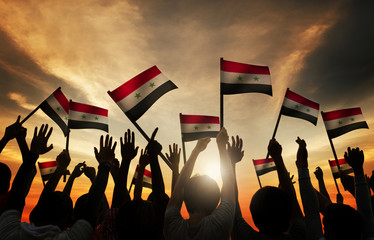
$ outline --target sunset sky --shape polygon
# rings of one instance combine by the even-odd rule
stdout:
[[[160,98],[139,120],[138,124],[150,135],[155,127],[160,127],[156,138],[163,146],[163,152],[168,151],[168,145],[174,143],[181,144],[179,113],[219,116],[219,59],[269,66],[272,80],[273,96],[256,93],[225,96],[225,113],[224,122],[230,136],[238,134],[243,139],[245,155],[237,170],[241,209],[246,219],[250,221],[249,205],[251,197],[259,187],[251,159],[264,158],[287,87],[307,98],[319,103],[321,111],[329,111],[360,106],[370,128],[353,131],[333,140],[339,158],[343,157],[344,152],[348,146],[360,146],[365,152],[365,172],[369,174],[374,167],[374,45],[374,1],[278,1],[274,0],[252,1],[189,1],[143,0],[131,1],[91,0],[71,1],[14,1],[0,0],[0,111],[2,127],[0,133],[20,115],[24,118],[59,86],[69,99],[109,109],[109,133],[118,141],[128,127],[135,132],[137,144],[143,149],[147,143],[106,92],[114,89],[141,72],[155,65],[179,87]],[[333,156],[321,115],[316,126],[304,120],[283,116],[276,137],[283,147],[283,157],[288,170],[298,178],[295,164],[297,145],[294,140],[299,136],[307,141],[309,153],[309,168],[311,172],[319,165],[323,170],[327,187],[333,200],[337,192],[327,160]],[[70,138],[71,172],[77,163],[84,161],[90,166],[97,166],[92,149],[99,144],[99,136],[105,132],[97,130],[72,130]],[[55,123],[40,110],[23,125],[28,128],[28,143],[35,126],[46,122],[55,128],[51,139],[55,149],[38,159],[42,161],[54,159],[65,147],[65,136]],[[194,173],[210,175],[220,183],[218,152],[215,141],[211,141],[206,151],[198,159]],[[15,141],[10,141],[0,156],[0,160],[10,165],[13,178],[21,162],[20,154]],[[42,189],[42,182],[38,171],[28,197],[25,211],[26,215],[36,202]],[[72,192],[73,200],[87,192],[90,186],[88,179],[82,176],[75,181]],[[171,170],[160,160],[167,192],[170,196]],[[263,185],[278,185],[277,174],[273,172],[260,177]],[[338,182],[346,202],[355,205],[354,201]],[[107,189],[107,196],[110,200],[114,182],[110,179]],[[129,172],[129,183],[137,163],[137,157],[132,163]],[[187,156],[194,147],[193,143],[186,143]],[[315,177],[311,174],[313,185],[318,186]],[[61,180],[57,190],[62,190],[64,185]],[[143,198],[148,197],[149,191],[144,190]],[[120,150],[117,146],[116,154],[120,159]]]

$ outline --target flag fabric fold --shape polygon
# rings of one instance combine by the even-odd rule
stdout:
[[[149,188],[152,189],[152,175],[151,171],[150,171],[146,169],[144,170],[143,183],[143,187]],[[138,175],[138,171],[139,165],[137,165],[133,178],[131,184],[135,185],[136,184],[136,180]]]
[[[158,99],[166,93],[178,87],[162,73],[157,67],[158,66],[153,66],[131,79],[112,91],[108,91],[108,93],[121,109],[128,117],[131,121],[135,121],[141,117]]]
[[[225,60],[221,59],[220,65],[221,83],[221,94],[236,94],[254,92],[267,94],[272,96],[272,89],[270,73],[268,66],[260,66],[230,61]]]
[[[66,137],[67,135],[69,130],[67,124],[68,124],[69,106],[69,102],[61,90],[61,88],[59,88],[53,92],[47,99],[42,102],[40,106],[41,110],[51,118],[60,127]]]
[[[342,159],[338,159],[340,170],[345,173],[348,174],[353,172],[353,168],[351,168],[347,162],[346,162],[344,158]],[[340,178],[340,174],[339,171],[337,164],[335,160],[328,160],[333,176],[335,179]]]
[[[70,107],[69,114],[68,127],[72,129],[97,129],[102,130],[108,132],[108,110],[98,107],[86,104],[70,101]]]
[[[219,117],[214,116],[198,115],[186,115],[180,114],[180,119],[182,138],[184,142],[197,140],[201,138],[208,137],[216,137],[216,136],[220,130],[220,124]]]
[[[292,90],[287,89],[285,97],[282,106],[281,110],[281,114],[284,115],[292,117],[299,118],[306,120],[316,125],[317,123],[319,111],[319,104],[299,95],[294,92],[290,91]]]
[[[258,160],[253,159],[253,163],[255,168],[255,170],[258,176],[262,175],[275,170],[277,169],[273,159],[272,158],[268,158],[267,162],[266,159],[256,159]]]
[[[330,139],[340,136],[350,131],[362,128],[369,128],[363,116],[361,109],[359,107],[355,108],[345,109],[327,112],[322,112],[322,115],[327,132]]]
[[[43,183],[44,181],[48,181],[55,171],[57,167],[57,162],[55,161],[50,161],[46,162],[38,162],[39,169],[41,174],[42,179]]]

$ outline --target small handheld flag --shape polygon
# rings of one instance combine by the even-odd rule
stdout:
[[[55,171],[57,167],[57,162],[55,161],[50,161],[46,162],[38,162],[39,169],[41,174],[42,179],[43,183],[44,181],[48,181]]]
[[[258,160],[253,159],[253,162],[256,172],[257,175],[260,176],[269,172],[274,171],[277,169],[273,159],[272,158],[268,158],[266,162],[266,159],[256,159]]]
[[[353,171],[353,170],[348,164],[345,160],[344,158],[342,159],[338,159],[339,165],[339,169],[335,160],[328,160],[330,166],[334,179],[340,178],[340,175],[339,170],[347,174],[352,173]]]
[[[70,107],[69,114],[68,127],[72,129],[97,129],[102,130],[108,132],[108,110],[98,107],[86,104],[70,101]]]
[[[152,174],[150,170],[144,169],[143,183],[143,187],[149,188],[152,189]],[[131,185],[135,185],[136,184],[136,180],[138,176],[138,172],[139,166],[138,164],[135,170],[134,175],[132,180]]]
[[[180,121],[181,127],[182,139],[184,142],[197,140],[201,138],[208,137],[216,137],[220,129],[219,117],[214,116],[196,115],[186,115],[180,114]]]

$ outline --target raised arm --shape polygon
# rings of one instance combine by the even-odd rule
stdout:
[[[112,208],[118,208],[126,202],[131,200],[127,187],[127,183],[128,173],[129,167],[132,160],[136,156],[138,151],[138,147],[135,147],[135,134],[128,129],[125,133],[123,138],[120,139],[121,145],[121,150],[122,160],[121,165],[119,169],[118,178],[117,178],[113,193]]]
[[[355,196],[355,182],[354,177],[349,175],[346,173],[342,171],[340,171],[340,179],[342,184],[344,188],[344,190],[348,191],[354,198]]]
[[[20,122],[20,116],[18,116],[16,122],[6,128],[5,131],[3,138],[0,141],[0,154],[4,148],[9,141],[17,137],[23,131],[25,131],[25,128],[23,128]]]
[[[68,180],[63,190],[63,192],[69,196],[70,196],[71,190],[74,182],[76,178],[80,177],[81,176],[86,165],[85,162],[81,162],[83,163],[78,163],[75,167]]]
[[[169,148],[170,156],[167,152],[166,154],[166,158],[171,162],[172,166],[172,187],[171,185],[172,192],[174,188],[179,175],[179,169],[180,157],[181,149],[177,147],[179,145],[174,143],[173,146],[169,145]]]
[[[331,202],[331,200],[326,188],[323,176],[323,172],[321,168],[319,167],[318,166],[314,172],[315,175],[317,180],[318,180],[319,188],[319,192],[327,199]]]
[[[293,216],[296,217],[302,218],[303,216],[299,205],[297,199],[295,190],[291,179],[289,175],[290,175],[285,166],[282,156],[282,148],[280,144],[274,139],[271,139],[268,146],[268,151],[270,155],[273,159],[277,169],[277,172],[280,186],[284,191],[288,193],[292,200],[293,206]]]
[[[134,200],[139,200],[143,199],[141,198],[143,186],[143,181],[145,168],[149,163],[149,156],[146,148],[144,151],[144,153],[142,149],[141,151],[141,155],[139,159],[139,164],[137,168],[137,176],[135,184],[134,193]]]
[[[203,139],[199,139],[188,160],[182,169],[179,176],[175,186],[174,190],[171,195],[167,208],[174,206],[175,206],[180,210],[181,207],[183,202],[183,195],[184,187],[186,183],[190,178],[195,164],[198,156],[201,152],[205,150],[209,142],[210,142],[210,138],[201,138]]]
[[[305,141],[298,137],[296,141],[299,145],[299,148],[297,154],[296,167],[297,165],[299,176],[299,181],[300,193],[304,209],[305,219],[307,230],[307,235],[308,239],[321,239],[323,236],[320,216],[317,196],[311,182],[309,174],[308,165],[308,154]]]
[[[372,208],[371,204],[370,193],[364,174],[363,167],[364,159],[364,155],[363,151],[358,148],[352,148],[348,147],[347,151],[344,156],[347,163],[353,168],[355,177],[356,197],[357,210],[359,211],[363,219],[363,223],[364,237],[366,239],[370,239],[374,237],[374,218],[372,212]]]
[[[156,128],[152,134],[151,139],[148,144],[147,147],[148,152],[150,161],[150,165],[152,174],[152,194],[155,194],[155,196],[163,196],[164,193],[165,195],[165,187],[162,174],[159,163],[158,159],[158,155],[159,155],[162,149],[162,146],[158,142],[154,140],[158,130],[158,128]]]
[[[51,146],[47,147],[47,143],[50,136],[52,132],[52,128],[48,129],[48,125],[42,125],[38,133],[38,128],[35,128],[33,139],[32,139],[30,151],[27,154],[13,181],[12,187],[4,210],[14,209],[22,213],[24,206],[26,197],[31,185],[34,175],[35,164],[40,154],[44,154],[53,148]]]

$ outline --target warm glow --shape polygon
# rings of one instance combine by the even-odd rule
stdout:
[[[201,173],[202,174],[208,175],[209,177],[213,178],[216,182],[220,182],[221,180],[221,176],[219,163],[207,163]]]

